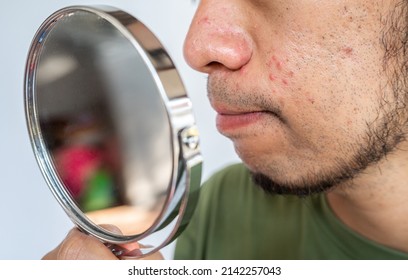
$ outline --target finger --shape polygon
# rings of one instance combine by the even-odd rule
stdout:
[[[108,247],[111,248],[123,248],[125,252],[128,252],[136,250],[140,248],[140,246],[138,242],[131,242],[133,243],[117,244],[119,245],[109,244]],[[121,230],[117,226],[109,224],[102,224],[98,226],[100,226],[106,230],[113,233],[122,235],[123,234]]]
[[[72,229],[62,243],[56,248],[44,256],[43,259],[48,260],[52,259],[57,260],[117,260],[116,256],[100,241],[94,237],[81,232],[77,229]]]

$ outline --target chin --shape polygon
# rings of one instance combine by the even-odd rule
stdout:
[[[338,183],[328,180],[311,183],[304,180],[299,180],[296,182],[291,182],[287,181],[283,183],[277,181],[266,175],[262,173],[250,171],[254,183],[262,189],[268,194],[287,195],[292,195],[302,197],[320,194],[325,193],[332,190]]]

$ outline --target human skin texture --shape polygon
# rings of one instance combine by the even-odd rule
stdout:
[[[344,177],[349,177],[369,165],[372,156],[377,160],[382,156],[372,155],[374,138],[382,133],[385,116],[394,109],[395,98],[388,86],[390,78],[384,71],[384,49],[381,39],[384,27],[384,20],[397,1],[289,1],[222,1],[209,0],[202,1],[193,22],[185,44],[185,58],[193,68],[209,74],[208,94],[211,104],[218,113],[216,124],[219,131],[232,140],[239,156],[252,171],[264,174],[280,184],[295,187],[312,187],[326,181],[338,183]],[[390,146],[398,142],[402,135],[397,135],[388,139],[380,139]]]
[[[190,28],[184,47],[185,58],[189,65],[198,71],[208,74],[208,97],[217,114],[216,124],[219,132],[231,139],[238,155],[267,191],[288,194],[306,195],[331,190],[326,196],[333,210],[345,224],[368,238],[397,249],[408,251],[407,224],[405,220],[407,209],[404,197],[408,197],[407,172],[408,161],[406,135],[406,96],[404,60],[404,50],[407,1],[346,0],[342,1],[322,0],[267,0],[202,0]]]

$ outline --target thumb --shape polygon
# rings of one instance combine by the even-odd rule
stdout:
[[[141,246],[138,242],[131,242],[133,243],[117,244],[106,244],[106,245],[115,255],[119,257],[123,255],[125,255],[131,252],[137,253]],[[122,231],[117,226],[110,224],[102,224],[98,226],[100,226],[106,230],[112,233],[120,235],[123,235]]]
[[[62,243],[53,250],[44,256],[43,259],[48,260],[54,259],[55,260],[98,260],[117,260],[116,256],[100,241],[94,237],[79,231],[77,228],[73,228],[62,242]]]

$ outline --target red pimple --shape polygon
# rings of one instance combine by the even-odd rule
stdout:
[[[273,67],[271,66],[275,64],[277,60],[275,56],[276,55],[273,55],[270,60],[266,63],[268,67]]]
[[[353,48],[351,47],[345,47],[340,50],[345,54],[345,55],[350,56],[353,54]]]
[[[282,82],[284,85],[288,85],[288,81],[286,79],[282,79]]]
[[[272,67],[274,65],[277,69],[281,71],[283,67],[283,65],[282,61],[278,59],[275,55],[273,55],[270,60],[266,63],[268,67]]]
[[[312,98],[308,98],[309,102],[312,104],[316,103],[314,102],[316,101]]]
[[[209,18],[210,17],[206,16],[204,17],[198,21],[198,24],[205,24],[209,25],[210,23]]]
[[[275,81],[276,79],[276,77],[272,74],[270,74],[269,77],[270,81]]]

